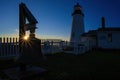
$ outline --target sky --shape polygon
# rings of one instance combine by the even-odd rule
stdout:
[[[105,18],[106,23],[106,27],[120,27],[120,0],[0,0],[0,37],[6,36],[11,37],[16,36],[18,37],[19,19],[19,4],[22,2],[26,4],[26,5],[32,13],[37,20],[38,22],[37,26],[38,28],[36,31],[36,35],[38,38],[45,39],[57,39],[68,40],[70,39],[72,20],[72,14],[74,7],[74,5],[78,2],[82,7],[83,12],[85,16],[84,15],[85,32],[90,31],[88,30],[93,30],[97,29],[101,27],[101,17],[104,16]]]

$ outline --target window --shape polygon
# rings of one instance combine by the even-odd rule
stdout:
[[[108,42],[112,42],[112,34],[110,32],[108,35]]]

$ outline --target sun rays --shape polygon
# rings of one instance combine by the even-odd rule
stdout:
[[[26,34],[23,38],[24,40],[28,40],[29,38]]]

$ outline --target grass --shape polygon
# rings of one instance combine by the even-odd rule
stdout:
[[[114,80],[115,78],[120,79],[120,53],[118,51],[114,52],[110,51],[91,51],[93,52],[89,52],[83,55],[77,55],[60,53],[57,54],[47,55],[47,60],[43,62],[42,62],[38,65],[45,68],[49,71],[47,78],[47,80],[64,80],[62,79],[67,80],[85,80],[83,79],[91,80],[95,80],[108,79],[112,79]]]
[[[43,80],[101,80],[106,79],[113,80],[120,79],[120,51],[92,51],[85,54],[81,55],[66,54],[62,53],[50,54],[46,55],[46,59],[45,60],[40,62],[39,64],[34,64],[36,65],[46,69],[47,71],[48,69],[48,73]],[[10,63],[7,64],[3,63],[5,66],[1,66],[0,68],[3,69],[3,67],[9,67],[13,65],[15,66],[14,64]],[[33,80],[42,80],[37,78]]]

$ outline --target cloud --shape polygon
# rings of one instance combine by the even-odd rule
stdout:
[[[14,29],[14,32],[19,33],[19,30],[18,29]]]

